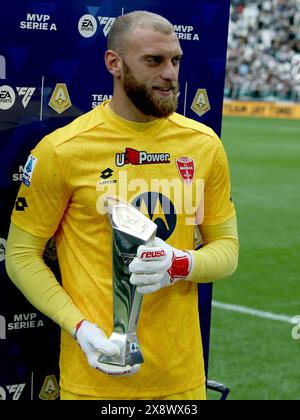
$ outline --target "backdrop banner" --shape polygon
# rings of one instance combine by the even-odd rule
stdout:
[[[171,8],[168,0],[46,0],[10,0],[1,3],[0,48],[0,239],[0,399],[7,400],[54,400],[59,398],[59,385],[58,360],[60,335],[58,326],[33,308],[8,278],[5,269],[5,251],[11,212],[15,205],[18,211],[26,211],[24,203],[15,201],[26,161],[31,149],[47,134],[100,104],[112,95],[112,79],[104,64],[107,35],[116,16],[135,10],[146,10],[158,13],[166,17],[172,22],[184,52],[180,75],[180,92],[178,112],[210,126],[220,135],[221,125],[230,1],[226,0],[174,0]],[[206,369],[208,364],[212,285],[199,286],[199,310],[204,346]],[[59,278],[54,241],[50,242],[44,257],[47,263]]]

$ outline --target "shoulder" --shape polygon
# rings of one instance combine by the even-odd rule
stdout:
[[[174,113],[167,119],[176,126],[187,129],[195,132],[196,133],[203,135],[210,141],[219,143],[220,141],[219,137],[217,135],[214,131],[214,130],[204,124],[198,122],[190,118],[188,118],[180,114],[176,113]]]
[[[54,131],[46,136],[47,140],[52,143],[54,147],[58,147],[72,139],[80,136],[91,131],[102,124],[103,124],[104,120],[99,106],[92,110],[80,116],[75,119],[70,123]]]

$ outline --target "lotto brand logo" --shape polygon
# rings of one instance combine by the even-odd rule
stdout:
[[[160,259],[160,258],[165,256],[166,254],[164,250],[162,248],[161,250],[153,251],[146,251],[142,252],[141,257],[141,259]]]
[[[113,170],[109,168],[108,168],[101,172],[101,173],[100,177],[103,179],[107,179],[111,177],[113,173]]]
[[[170,153],[148,153],[145,151],[140,151],[130,148],[126,148],[124,153],[117,153],[115,161],[116,161],[116,166],[121,167],[127,164],[137,165],[150,164],[159,164],[170,163]]]
[[[5,79],[6,77],[6,61],[4,56],[0,55],[0,79]]]
[[[15,207],[16,211],[23,211],[21,212],[25,211],[25,210],[28,206],[27,202],[25,198],[26,197],[17,197],[16,204],[15,202]]]

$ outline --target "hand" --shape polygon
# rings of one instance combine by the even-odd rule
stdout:
[[[102,329],[86,320],[84,320],[77,325],[75,333],[75,337],[82,350],[86,356],[90,366],[99,370],[108,375],[115,376],[130,376],[139,371],[140,365],[129,366],[118,366],[100,362],[98,360],[101,354],[105,354],[109,356],[119,356],[120,352],[119,346],[108,339]]]
[[[175,249],[159,238],[156,237],[152,246],[140,246],[137,251],[137,255],[128,267],[131,272],[130,282],[137,287],[137,291],[142,294],[151,293],[167,286],[173,285],[176,281],[185,279],[191,271],[192,263],[192,255],[185,251]]]

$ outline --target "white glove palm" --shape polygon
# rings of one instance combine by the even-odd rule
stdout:
[[[137,249],[137,256],[128,267],[131,272],[130,282],[137,287],[137,291],[142,294],[152,293],[164,287],[172,285],[177,281],[186,278],[191,270],[192,262],[192,255],[188,252],[176,249],[172,247],[162,240],[156,237],[151,247],[142,245]]]
[[[100,362],[98,360],[101,354],[105,354],[111,356],[118,356],[120,352],[119,346],[108,339],[102,329],[86,320],[82,321],[84,322],[79,323],[76,329],[75,337],[82,350],[86,356],[90,366],[99,370],[108,375],[115,376],[130,376],[139,371],[140,365],[128,366],[130,365],[124,367]]]

